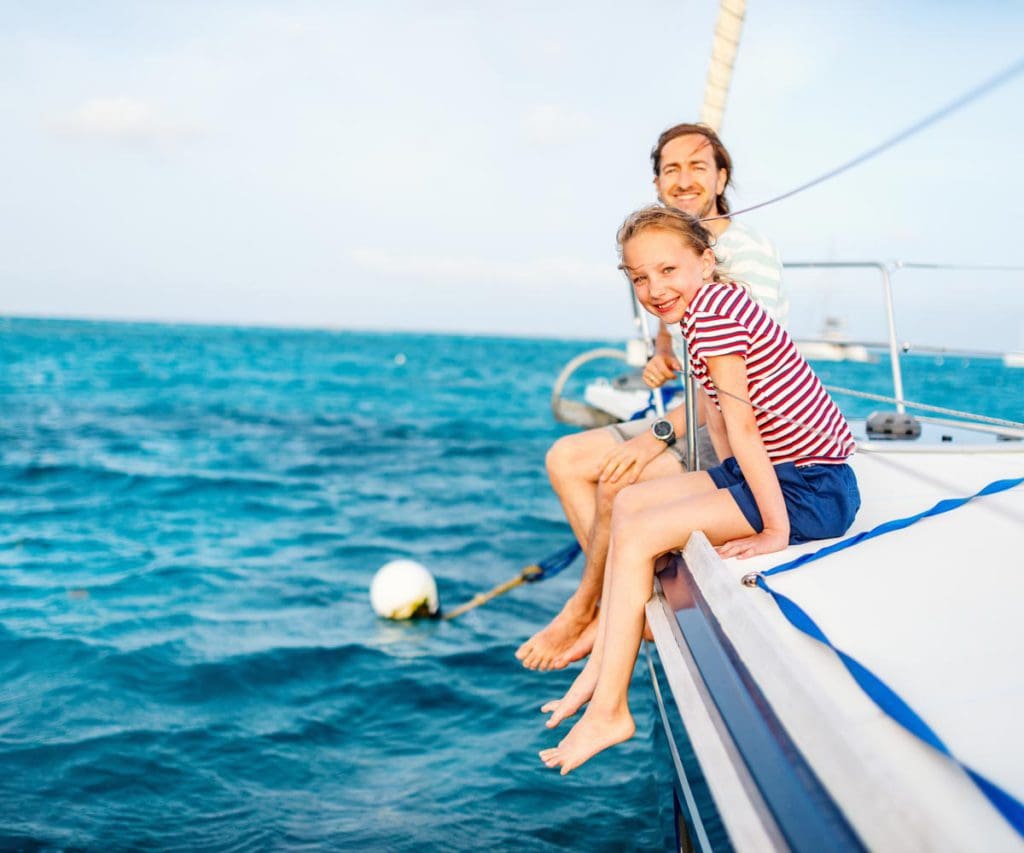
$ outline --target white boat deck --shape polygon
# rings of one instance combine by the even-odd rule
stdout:
[[[1024,799],[1024,728],[1019,723],[1024,694],[1024,489],[1019,486],[768,579],[771,586],[803,606],[834,644],[868,667],[919,713],[958,758],[1019,799]],[[747,572],[764,571],[829,543],[810,543],[749,561],[722,561],[699,533],[683,552],[689,572],[719,624],[787,731],[867,847],[882,850],[1022,850],[1023,842],[956,765],[889,719],[859,688],[832,651],[789,625],[768,593],[740,584]],[[915,442],[874,443],[881,452],[859,452],[853,461],[864,503],[850,535],[927,509],[943,498],[967,497],[994,480],[1024,476],[1024,443],[990,440],[967,451],[959,442],[926,448]],[[701,744],[693,743],[703,765]]]

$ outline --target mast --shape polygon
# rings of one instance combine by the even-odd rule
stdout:
[[[709,67],[700,121],[718,132],[721,126],[735,59],[739,43],[745,12],[745,0],[720,0],[719,12],[716,27],[711,60]]]

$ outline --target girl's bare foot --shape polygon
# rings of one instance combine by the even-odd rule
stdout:
[[[597,711],[591,706],[556,748],[542,750],[539,754],[541,759],[548,768],[560,768],[560,775],[565,775],[585,762],[601,751],[631,738],[635,732],[635,724],[627,707],[623,705],[621,709],[611,714]]]
[[[541,707],[541,712],[552,714],[545,724],[547,728],[554,728],[563,720],[575,714],[592,696],[596,685],[599,667],[598,663],[592,658],[580,673],[564,696],[560,699],[550,701]]]

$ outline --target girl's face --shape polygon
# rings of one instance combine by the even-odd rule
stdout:
[[[643,307],[667,324],[679,322],[699,289],[714,271],[715,257],[710,248],[702,254],[695,253],[678,235],[658,229],[648,229],[629,239],[623,246],[623,265],[633,283],[636,294]]]

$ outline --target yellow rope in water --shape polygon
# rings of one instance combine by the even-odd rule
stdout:
[[[526,567],[515,577],[495,587],[487,592],[476,595],[469,601],[444,614],[442,620],[450,620],[495,598],[527,582],[532,578],[543,571],[540,566],[534,564]]]

